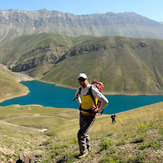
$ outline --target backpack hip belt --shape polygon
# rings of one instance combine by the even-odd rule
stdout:
[[[97,114],[93,113],[92,112],[89,108],[89,111],[88,109],[84,109],[80,107],[79,109],[81,112],[81,110],[85,112],[86,112],[88,113],[84,113],[80,112],[85,116],[95,116]]]

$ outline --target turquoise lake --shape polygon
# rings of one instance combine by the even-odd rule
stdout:
[[[77,101],[72,102],[75,96],[76,90],[74,90],[66,88],[56,86],[52,84],[49,84],[37,81],[28,81],[26,82],[21,82],[21,83],[29,88],[30,92],[28,95],[7,100],[1,103],[0,102],[0,106],[4,106],[16,104],[25,105],[32,104],[36,104],[44,106],[62,108],[71,108],[78,109],[78,105]],[[104,114],[112,114],[117,113],[147,105],[163,101],[163,96],[152,96],[140,95],[136,96],[118,95],[106,95],[106,97],[109,101],[109,102],[108,106],[104,109]]]

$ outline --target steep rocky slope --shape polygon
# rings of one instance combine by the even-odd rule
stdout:
[[[62,34],[70,36],[92,35],[97,36],[124,36],[138,38],[154,38],[163,39],[163,25],[160,23],[137,14],[133,13],[117,13],[117,14],[109,12],[104,14],[79,15],[75,15],[68,13],[64,13],[56,11],[50,11],[43,9],[45,10],[34,11],[12,10],[0,11],[0,27],[1,25],[0,34],[0,40],[1,44],[5,43],[16,36],[22,36],[20,35],[39,33],[50,32],[58,34]]]
[[[72,45],[72,41],[68,37],[51,33],[45,33],[43,34],[39,34],[22,36],[17,38],[12,41],[11,41],[1,48],[0,49],[1,55],[0,53],[0,58],[1,62],[14,72],[25,72],[29,74],[31,76],[37,76],[37,77],[41,76],[51,68],[58,60],[58,59],[68,51]]]

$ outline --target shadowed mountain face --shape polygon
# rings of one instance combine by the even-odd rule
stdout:
[[[9,40],[17,36],[20,36],[25,34],[29,34],[49,32],[71,36],[91,35],[98,36],[124,36],[138,38],[154,38],[163,39],[163,24],[149,19],[145,17],[138,15],[134,13],[122,13],[116,14],[108,12],[109,13],[102,14],[80,15],[76,15],[54,11],[43,10],[35,11],[11,10],[6,11],[0,11],[0,40],[1,44],[5,43]]]
[[[35,77],[37,73],[37,76],[41,75],[49,70],[58,60],[58,59],[68,51],[72,45],[72,41],[68,37],[59,35],[56,35],[52,33],[46,34],[48,33],[43,33],[45,34],[40,34],[21,36],[9,42],[4,46],[0,48],[0,53],[1,51],[0,58],[1,62],[7,66],[10,69],[15,72],[19,72],[23,71],[28,73],[30,75]]]
[[[151,94],[159,94],[163,93],[163,57],[162,53],[163,49],[163,40],[145,39],[138,39],[122,37],[110,37],[106,36],[100,37],[88,36],[74,37],[70,37],[48,33],[38,34],[28,36],[22,36],[17,38],[0,48],[0,62],[13,71],[19,72],[23,72],[33,77],[44,80],[44,81],[53,82],[58,85],[62,85],[70,87],[79,87],[76,78],[79,72],[85,72],[89,77],[90,81],[95,80],[103,82],[105,86],[104,91],[112,93]]]

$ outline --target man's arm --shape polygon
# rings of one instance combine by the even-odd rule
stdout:
[[[106,106],[107,106],[108,102],[107,98],[102,94],[101,98],[99,100],[101,101],[101,105],[98,111],[99,112],[103,111]]]
[[[76,99],[79,104],[80,106],[82,102],[81,103],[81,99],[79,95],[79,89],[78,89],[75,95]]]
[[[97,98],[97,99],[101,101],[101,105],[99,109],[98,108],[98,112],[99,112],[103,111],[105,107],[106,107],[109,102],[107,98],[101,93],[99,91],[96,87],[92,87],[92,92],[93,96]]]

